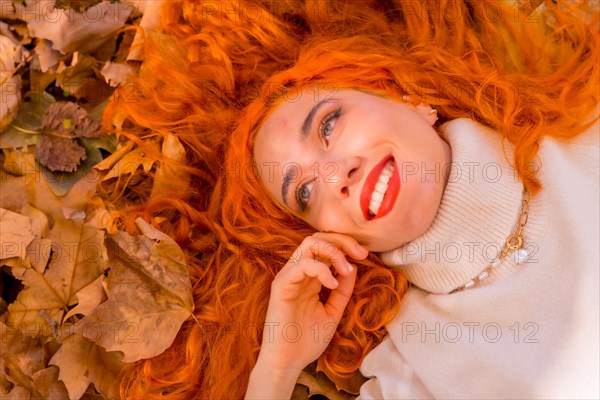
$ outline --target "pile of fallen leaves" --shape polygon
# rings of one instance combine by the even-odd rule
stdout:
[[[171,345],[181,325],[193,312],[193,298],[184,253],[171,238],[139,218],[136,223],[140,234],[132,236],[114,227],[115,210],[97,190],[100,185],[109,191],[121,182],[130,188],[140,183],[135,172],[154,173],[147,192],[160,191],[169,185],[158,157],[185,160],[185,149],[174,135],[161,141],[148,141],[145,150],[100,126],[101,113],[117,85],[127,85],[128,77],[137,73],[143,60],[136,31],[126,27],[139,25],[146,31],[158,30],[160,0],[107,1],[97,0],[0,0],[0,398],[5,399],[118,399],[118,374],[127,363],[159,355]],[[302,373],[294,392],[294,399],[318,398],[351,399],[362,381],[335,380],[335,385],[315,362]]]
[[[117,376],[125,364],[158,355],[170,346],[182,324],[194,310],[191,289],[184,253],[173,240],[141,219],[136,221],[140,234],[133,236],[113,228],[114,211],[97,192],[98,185],[133,174],[138,166],[146,169],[158,162],[140,154],[133,144],[102,128],[99,118],[116,85],[125,84],[142,58],[132,45],[137,39],[133,30],[122,29],[129,25],[156,25],[158,1],[120,3],[107,1],[34,1],[0,0],[0,77],[2,97],[0,101],[0,293],[0,396],[4,399],[43,399],[118,398]],[[163,149],[168,154],[180,154],[183,148],[175,137],[164,140]]]

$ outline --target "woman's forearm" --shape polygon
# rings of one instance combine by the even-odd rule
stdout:
[[[261,365],[259,361],[255,366],[251,373],[245,399],[278,399],[290,399],[296,382],[301,372],[295,369],[277,370]]]

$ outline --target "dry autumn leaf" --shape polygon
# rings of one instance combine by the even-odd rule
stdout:
[[[98,172],[90,168],[85,175],[63,177],[69,186],[67,190],[60,190],[57,196],[56,191],[56,185],[61,182],[57,176],[43,170],[36,164],[33,152],[24,148],[20,152],[4,150],[8,156],[0,166],[7,173],[0,175],[2,179],[2,192],[0,196],[0,200],[11,206],[12,211],[18,211],[27,202],[44,213],[51,227],[57,219],[77,215],[82,217],[95,190],[96,184],[99,180]],[[22,196],[15,196],[19,192]]]
[[[55,9],[55,0],[42,0],[36,5],[30,4],[26,7],[15,6],[20,19],[27,21],[29,30],[34,37],[48,39],[53,43],[53,48],[65,54],[76,51],[87,52],[92,52],[109,40],[114,33],[123,26],[133,8],[133,7],[125,2],[119,3],[104,1],[87,9],[83,14],[74,10]]]
[[[50,105],[54,103],[54,98],[46,92],[36,93],[30,92],[25,94],[23,102],[19,109],[17,116],[10,126],[0,134],[0,148],[20,149],[24,146],[37,143],[42,127],[42,123],[43,117]]]
[[[31,243],[35,236],[32,231],[31,218],[2,208],[0,208],[0,225],[2,228],[0,232],[0,260],[15,257],[25,258],[27,246]]]
[[[36,158],[40,164],[46,167],[51,171],[74,172],[87,157],[86,150],[77,139],[82,137],[97,138],[102,135],[100,123],[89,117],[87,111],[72,102],[55,102],[47,110],[43,120],[42,135],[36,146]]]
[[[157,141],[150,141],[146,147],[134,149],[132,142],[97,168],[91,168],[103,159],[101,148],[111,153],[116,149],[117,137],[94,139],[96,129],[85,129],[79,110],[52,113],[49,109],[56,99],[78,100],[80,106],[92,111],[97,122],[102,114],[103,99],[113,91],[102,79],[100,68],[106,61],[125,62],[134,35],[131,29],[127,46],[121,46],[121,60],[114,57],[116,32],[131,14],[132,4],[123,1],[57,2],[53,0],[0,0],[0,33],[8,35],[13,47],[22,50],[27,43],[33,57],[24,58],[24,50],[10,64],[10,77],[2,91],[6,96],[13,89],[10,117],[3,107],[2,116],[7,122],[18,109],[17,117],[0,136],[0,177],[2,184],[0,199],[2,229],[0,233],[0,267],[15,289],[5,298],[6,284],[0,286],[0,326],[3,340],[0,355],[0,399],[38,399],[117,398],[117,376],[125,361],[158,355],[171,344],[181,325],[193,309],[193,300],[183,252],[171,239],[142,221],[138,223],[142,235],[132,238],[116,232],[112,222],[114,210],[106,208],[95,192],[101,173],[109,171],[108,178],[128,175],[141,166],[147,172],[157,168],[156,191],[169,186],[169,177],[188,178],[170,166],[154,163],[163,157],[185,163],[185,150],[174,136],[164,141],[161,149]],[[77,139],[79,152],[75,165],[85,158],[75,173],[54,172],[36,162],[33,152],[44,150],[42,130],[51,130],[55,137],[72,142]],[[104,236],[107,231],[114,235],[107,241],[120,248],[118,258],[113,251],[110,256],[117,261],[108,269]],[[151,10],[145,20],[158,26],[159,2],[138,1]],[[115,80],[123,80],[123,74],[106,63],[104,71]],[[103,329],[107,340],[114,342],[115,351],[106,351],[99,335]],[[47,152],[46,165],[58,162],[60,169],[65,165],[55,153]],[[134,241],[138,251],[131,260],[123,255]],[[118,131],[126,118],[124,114],[113,121]],[[119,315],[130,325],[113,324]],[[6,47],[2,42],[2,59],[7,58]],[[14,74],[16,67],[25,80]],[[17,241],[17,247],[3,246]],[[141,297],[145,307],[137,306]],[[121,290],[131,296],[123,298]],[[132,299],[123,304],[122,298]]]
[[[325,368],[322,358],[319,358],[317,363],[316,370],[318,372],[323,372],[327,377],[330,380],[334,383],[337,390],[346,392],[352,394],[359,395],[361,385],[368,380],[358,371],[350,378],[342,378],[338,376],[328,372],[327,368]]]
[[[46,73],[51,69],[55,68],[59,61],[61,56],[60,52],[56,50],[52,49],[52,44],[49,40],[43,39],[38,39],[36,45],[34,49],[34,53],[41,72]]]
[[[102,180],[104,181],[113,178],[115,178],[134,173],[141,165],[147,174],[158,159],[160,151],[158,145],[155,141],[146,141],[143,147],[138,147],[122,156],[112,167]]]
[[[31,268],[27,269],[21,279],[25,287],[18,295],[16,299],[8,308],[9,312],[7,321],[7,325],[11,327],[28,326],[36,326],[44,330],[53,332],[63,324],[64,316],[71,306],[77,304],[76,293],[99,277],[106,268],[105,261],[102,256],[103,252],[102,231],[88,225],[81,219],[70,220],[62,218],[55,222],[48,238],[52,240],[52,256],[44,273],[40,273],[37,269]]]
[[[115,87],[127,83],[130,75],[135,75],[134,69],[130,66],[126,64],[118,63],[113,63],[108,60],[102,68],[101,72],[105,80],[111,87]]]
[[[100,73],[100,62],[93,57],[84,54],[79,52],[75,52],[68,67],[62,60],[58,66],[56,73],[56,85],[60,87],[63,91],[73,96],[79,100],[84,100],[88,103],[99,104],[111,95],[112,90],[106,83]]]
[[[186,192],[186,188],[188,176],[181,166],[185,165],[186,157],[185,150],[176,135],[169,134],[163,140],[161,153],[162,159],[154,177],[153,186],[151,196],[155,196],[159,194],[168,195],[169,193]]]
[[[16,117],[21,100],[21,89],[22,81],[20,76],[15,73],[17,67],[24,63],[27,52],[20,44],[16,44],[8,37],[0,34],[0,47],[2,50],[0,53],[0,92],[3,96],[0,100],[0,132],[4,131]]]
[[[127,61],[143,61],[144,57],[143,53],[142,40],[145,35],[150,35],[156,32],[161,32],[160,19],[160,10],[165,0],[131,0],[143,14],[142,18],[139,25],[143,30],[143,34],[139,32],[134,37],[130,52],[127,57]]]
[[[121,231],[108,235],[105,242],[108,252],[110,272],[106,281],[108,299],[76,325],[76,331],[109,351],[122,351],[125,363],[156,356],[170,346],[184,321],[190,316],[194,307],[190,280],[184,254],[175,241],[138,217],[136,224],[143,235],[133,236]]]
[[[2,337],[2,345],[0,353],[0,394],[2,399],[58,399],[69,399],[64,383],[58,381],[58,367],[47,367],[48,352],[52,350],[44,344],[42,339],[32,338],[27,335],[27,328],[21,327],[12,329],[0,321],[0,330]]]
[[[60,368],[59,378],[65,385],[71,399],[79,399],[84,393],[90,384],[94,384],[95,388],[102,393],[105,399],[118,399],[117,377],[124,365],[118,353],[106,351],[82,336],[74,334],[68,337],[63,341],[62,345],[49,362],[50,365],[54,365]]]
[[[77,292],[76,295],[79,303],[65,315],[64,320],[66,321],[76,314],[87,315],[93,312],[97,306],[106,300],[106,294],[103,285],[105,279],[105,275],[100,275],[97,279]]]
[[[305,371],[302,371],[298,379],[297,383],[308,387],[309,393],[309,397],[313,395],[322,395],[326,397],[330,400],[347,400],[354,399],[354,396],[337,390],[334,384],[328,379],[326,375],[321,372],[318,372],[314,374],[310,374]]]

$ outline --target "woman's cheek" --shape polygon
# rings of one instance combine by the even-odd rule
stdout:
[[[340,214],[343,210],[333,208],[333,207],[322,206],[316,213],[314,221],[311,225],[318,230],[326,232],[329,231],[335,232],[339,232],[339,228],[344,225],[343,220],[344,216]]]

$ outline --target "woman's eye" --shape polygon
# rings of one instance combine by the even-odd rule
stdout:
[[[338,108],[337,110],[329,114],[324,118],[320,124],[319,129],[319,135],[322,140],[324,140],[327,145],[329,144],[329,140],[333,132],[335,124],[341,113],[341,108]]]
[[[296,197],[297,198],[297,202],[300,208],[301,212],[304,212],[307,206],[308,201],[309,201],[312,190],[314,183],[314,181],[307,184],[301,185],[298,189]]]

